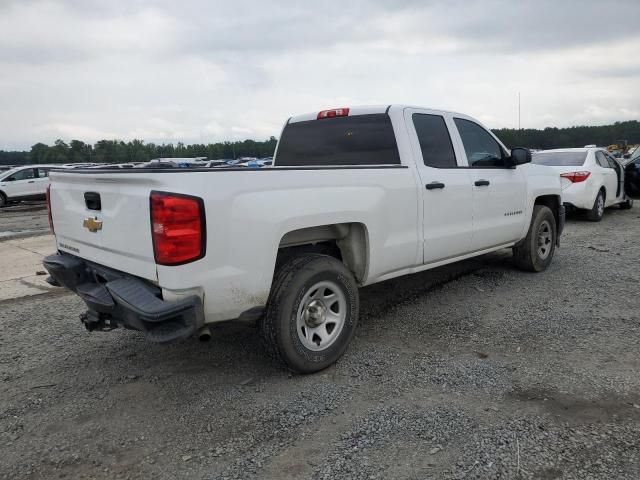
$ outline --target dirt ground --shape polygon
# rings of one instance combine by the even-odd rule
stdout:
[[[295,376],[268,361],[260,348],[256,329],[235,323],[218,326],[209,344],[194,340],[171,346],[151,345],[135,332],[86,333],[78,320],[83,304],[73,295],[50,293],[0,303],[0,479],[102,478],[107,479],[168,478],[236,479],[441,479],[497,478],[640,479],[640,329],[639,268],[640,208],[624,211],[613,208],[598,225],[570,216],[561,247],[548,271],[533,275],[514,269],[507,251],[362,289],[362,315],[354,342],[339,363],[320,374]]]

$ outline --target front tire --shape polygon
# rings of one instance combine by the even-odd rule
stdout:
[[[601,189],[597,195],[591,210],[588,210],[586,216],[588,220],[594,222],[598,222],[602,220],[604,214],[605,206],[605,197],[604,193]]]
[[[0,208],[4,208],[7,204],[7,198],[4,194],[0,192]]]
[[[513,248],[514,258],[518,267],[524,270],[534,272],[540,272],[546,270],[553,258],[557,241],[557,233],[555,217],[553,213],[547,206],[539,205],[535,205],[533,210],[531,223],[526,238]]]
[[[341,262],[330,256],[315,254],[309,254],[286,261],[276,272],[266,312],[260,323],[261,334],[267,351],[277,361],[286,365],[289,369],[301,373],[311,373],[319,371],[331,365],[343,354],[354,335],[358,317],[359,305],[359,298],[357,286],[352,274]]]

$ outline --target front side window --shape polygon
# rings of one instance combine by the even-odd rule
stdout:
[[[468,161],[470,167],[505,167],[502,149],[495,139],[483,128],[474,122],[465,119],[455,118],[454,120],[459,132],[464,146]]]
[[[444,118],[438,115],[422,114],[415,113],[412,117],[420,145],[424,164],[429,167],[442,168],[453,168],[457,167],[456,159],[451,139]]]
[[[26,169],[24,169],[17,172],[7,179],[10,180],[18,181],[21,180],[25,180],[34,178],[34,169],[30,168]]]
[[[316,166],[383,165],[400,164],[400,158],[391,120],[387,114],[366,114],[289,123],[284,129],[278,147],[274,163],[278,166]]]

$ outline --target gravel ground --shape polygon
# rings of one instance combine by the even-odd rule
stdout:
[[[46,205],[43,201],[30,201],[13,205],[0,209],[0,239],[47,233],[49,228]]]
[[[0,479],[104,478],[293,479],[448,479],[495,478],[640,479],[640,388],[638,266],[640,262],[640,210],[610,210],[600,225],[570,217],[562,246],[548,272],[530,275],[513,269],[508,251],[362,289],[362,318],[354,342],[338,365],[310,377],[291,375],[270,363],[260,350],[256,329],[232,323],[216,327],[211,343],[191,341],[171,346],[150,345],[134,332],[85,333],[77,318],[83,305],[72,295],[52,294],[0,304]]]

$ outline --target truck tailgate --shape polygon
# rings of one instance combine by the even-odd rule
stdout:
[[[157,272],[154,257],[150,226],[149,198],[154,182],[144,175],[121,175],[100,174],[92,175],[57,172],[51,172],[51,180],[50,201],[57,246],[60,251],[70,253],[90,261],[135,275],[153,281],[157,281]],[[85,199],[85,193],[89,193],[94,201],[99,195],[100,208]]]

